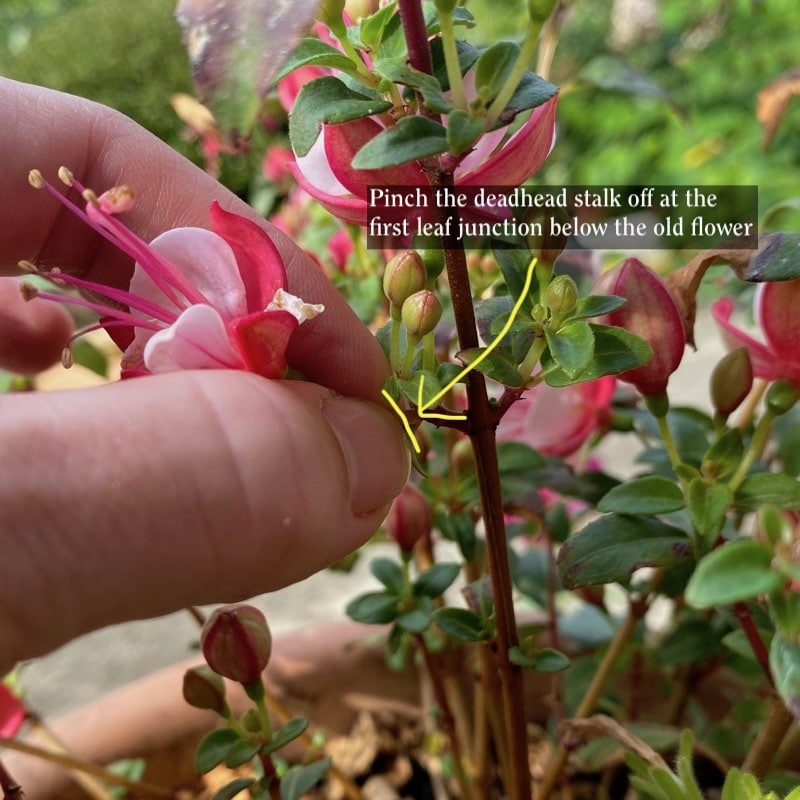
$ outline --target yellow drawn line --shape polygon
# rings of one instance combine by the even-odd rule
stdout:
[[[418,413],[421,419],[466,420],[466,415],[460,414],[427,413],[427,409],[439,402],[447,393],[454,386],[473,370],[494,350],[498,347],[500,342],[510,329],[528,295],[531,286],[537,259],[533,258],[528,267],[524,284],[521,292],[512,310],[506,323],[496,337],[477,358],[465,367],[436,394],[428,402],[423,402],[423,397],[425,374],[421,374],[417,393]],[[421,449],[409,422],[404,412],[386,390],[382,390],[382,394],[400,418],[416,452],[420,453]]]

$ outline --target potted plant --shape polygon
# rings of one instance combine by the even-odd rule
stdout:
[[[792,753],[800,683],[800,615],[796,535],[800,492],[795,442],[799,393],[794,306],[800,291],[796,233],[757,234],[758,193],[752,186],[547,186],[531,182],[554,146],[558,89],[546,76],[568,3],[528,1],[522,43],[470,44],[461,33],[484,22],[453,0],[395,0],[352,20],[341,2],[259,8],[265,31],[280,31],[291,47],[283,66],[259,55],[250,85],[230,66],[252,43],[220,32],[238,29],[245,4],[218,4],[211,10],[182,1],[178,14],[191,44],[201,30],[210,36],[193,58],[199,91],[218,119],[189,102],[190,117],[212,155],[263,120],[264,100],[276,80],[287,112],[290,150],[269,150],[264,167],[284,199],[272,219],[307,245],[318,219],[331,237],[317,254],[337,286],[383,345],[392,373],[381,394],[406,434],[416,470],[382,526],[398,555],[371,562],[376,586],[348,604],[348,615],[362,625],[377,625],[390,668],[420,678],[422,705],[414,748],[390,796],[524,800],[573,797],[724,798],[800,797]],[[346,797],[367,797],[365,765],[346,767],[327,728],[327,744],[307,738],[308,719],[285,711],[265,670],[275,657],[266,619],[249,605],[219,608],[205,621],[200,642],[206,664],[187,670],[182,693],[190,705],[215,713],[220,724],[200,741],[195,762],[198,772],[232,769],[213,796],[300,799],[325,782]],[[259,315],[245,316],[192,297],[193,285],[162,261],[165,246],[133,242],[117,217],[129,207],[126,191],[89,192],[67,171],[61,179],[84,195],[89,222],[128,250],[151,280],[120,296],[128,308],[150,313],[163,284],[185,294],[188,309],[158,319],[124,353],[123,371],[137,375],[182,362],[179,345],[210,307],[229,332],[223,356],[269,380],[286,376],[285,343],[297,328],[325,310],[287,293],[285,269],[273,259],[252,259],[271,292],[258,298]],[[709,290],[713,275],[711,314],[731,348],[707,378],[710,411],[670,403],[670,379],[692,344],[698,303]],[[254,224],[214,206],[211,225],[238,258]],[[601,447],[610,436],[627,438],[638,458],[632,475],[618,476]],[[735,292],[754,281],[757,337],[733,318]],[[625,251],[644,248],[677,251],[665,277]],[[104,325],[132,323],[127,309],[105,308]],[[360,650],[373,675],[381,671],[359,627]],[[37,172],[30,183],[71,204]],[[73,277],[39,271],[40,277],[87,289]],[[370,719],[369,754],[378,755],[375,714]],[[538,46],[540,75],[528,69]],[[426,774],[425,784],[410,782],[417,768]]]

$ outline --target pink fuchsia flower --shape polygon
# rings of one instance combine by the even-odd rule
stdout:
[[[800,389],[800,353],[797,348],[800,337],[800,279],[782,282],[762,283],[757,287],[754,300],[754,317],[766,341],[762,343],[731,323],[734,304],[729,298],[720,299],[711,306],[712,315],[721,328],[727,345],[732,348],[744,346],[748,351],[754,375],[767,380],[783,379],[789,381]]]
[[[0,736],[10,738],[16,735],[24,723],[26,716],[26,711],[24,706],[20,700],[10,689],[6,684],[0,682]]]
[[[32,186],[44,188],[104,237],[136,261],[129,290],[116,289],[57,272],[39,272],[61,284],[91,293],[91,299],[34,291],[30,294],[86,307],[102,315],[98,327],[104,327],[123,351],[123,377],[185,369],[231,368],[255,372],[269,378],[280,378],[287,372],[286,347],[298,325],[322,312],[322,305],[309,305],[286,291],[287,278],[282,259],[266,233],[252,221],[224,210],[215,202],[209,211],[213,231],[197,228],[177,228],[163,233],[148,246],[113,216],[130,209],[134,201],[130,188],[117,186],[98,197],[75,180],[63,167],[59,178],[80,191],[86,201],[85,211],[57,191],[35,170],[30,175]]]
[[[632,384],[646,397],[665,393],[669,377],[677,368],[681,362],[686,342],[685,330],[680,313],[673,297],[663,280],[652,270],[635,258],[629,258],[602,275],[594,287],[597,294],[614,295],[624,298],[628,302],[603,318],[607,324],[623,328],[645,340],[653,350],[653,356],[646,364],[618,375],[619,379]]]
[[[321,203],[327,210],[344,221],[364,225],[367,221],[367,194],[369,185],[428,186],[428,181],[419,162],[414,161],[392,167],[371,170],[355,169],[351,161],[362,147],[386,128],[373,118],[362,118],[339,124],[325,124],[311,151],[295,160],[293,171],[300,186]],[[554,139],[557,96],[532,111],[528,120],[510,137],[505,129],[487,133],[456,167],[454,175],[457,186],[520,185],[539,169],[550,151]]]
[[[603,378],[562,388],[554,388],[541,383],[528,390],[522,398],[514,403],[504,415],[497,430],[497,441],[514,441],[526,444],[544,455],[564,457],[576,452],[593,433],[604,431],[609,425],[611,417],[611,403],[616,381],[612,376]]]

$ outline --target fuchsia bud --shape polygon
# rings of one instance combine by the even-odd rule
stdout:
[[[421,257],[415,250],[404,250],[394,255],[386,265],[383,278],[383,286],[384,294],[394,307],[400,308],[409,296],[424,289],[427,278],[427,272]]]
[[[403,302],[401,311],[402,321],[410,338],[418,340],[434,330],[442,315],[442,305],[434,293],[427,290],[422,290],[412,294]]]
[[[240,604],[227,606],[216,609],[205,623],[201,636],[201,647],[205,658],[211,668],[217,673],[246,686],[257,683],[270,658],[272,639],[265,617],[261,611],[252,606]]]
[[[713,369],[710,379],[710,392],[712,404],[715,410],[721,417],[726,418],[737,409],[750,392],[753,382],[753,371],[751,361],[747,349],[742,346],[725,355]]]
[[[419,539],[431,532],[431,513],[427,500],[420,490],[411,484],[407,484],[392,504],[384,524],[388,533],[403,551],[410,551]]]
[[[646,364],[618,375],[621,380],[631,383],[646,397],[665,393],[669,377],[680,365],[686,341],[684,325],[674,299],[664,283],[658,275],[635,258],[629,258],[603,275],[595,287],[595,293],[624,297],[627,303],[605,317],[607,324],[623,328],[645,340],[653,349],[653,356]]]
[[[224,682],[220,676],[206,665],[199,665],[189,669],[184,673],[182,690],[185,701],[190,705],[196,708],[211,710],[221,714],[227,711]]]

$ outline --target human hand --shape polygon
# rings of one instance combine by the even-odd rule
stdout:
[[[314,264],[301,250],[208,176],[121,115],[84,100],[0,79],[0,152],[5,160],[0,197],[0,273],[10,274],[20,259],[58,267],[101,282],[125,285],[134,265],[124,256],[26,184],[31,167],[50,175],[65,163],[89,185],[102,188],[126,182],[137,187],[137,203],[125,222],[147,241],[170,227],[207,224],[211,201],[263,224],[279,248],[287,268],[291,291],[327,307],[313,326],[302,326],[292,338],[288,359],[316,383],[268,381],[250,373],[227,371],[174,372],[81,391],[0,396],[0,446],[8,472],[0,486],[3,520],[0,536],[0,675],[20,659],[37,655],[81,633],[116,621],[162,614],[189,604],[236,600],[285,585],[318,570],[362,543],[379,525],[393,496],[402,488],[410,468],[401,430],[389,413],[372,404],[389,369],[377,344]],[[34,355],[47,347],[58,353],[67,335],[63,317],[42,301],[32,301],[29,320],[40,336]],[[16,369],[37,368],[23,347],[0,349],[0,357]],[[16,307],[0,294],[0,338],[7,332]]]

